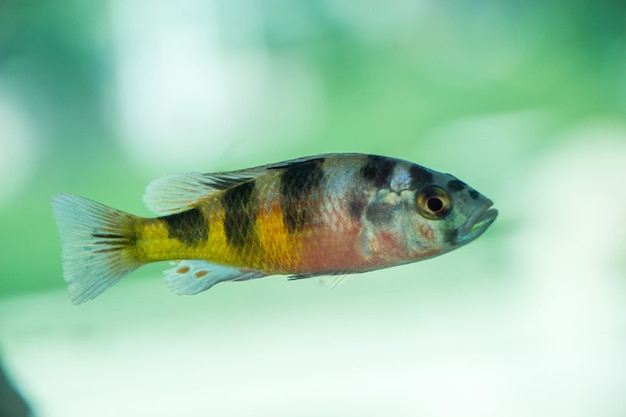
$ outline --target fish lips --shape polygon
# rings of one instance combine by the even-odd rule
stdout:
[[[469,242],[475,239],[485,232],[495,220],[498,214],[498,209],[492,208],[493,202],[489,199],[485,204],[475,209],[465,223],[464,223],[459,232],[459,243],[464,244]]]

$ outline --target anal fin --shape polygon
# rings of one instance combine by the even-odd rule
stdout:
[[[247,271],[236,268],[219,265],[200,260],[183,260],[175,263],[175,267],[165,271],[165,280],[170,290],[179,295],[192,295],[209,289],[217,283],[228,281],[240,281],[263,277],[264,275],[255,271]]]

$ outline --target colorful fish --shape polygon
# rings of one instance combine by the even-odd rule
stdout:
[[[176,261],[176,266],[166,272],[166,283],[177,294],[196,294],[224,281],[242,281],[276,274],[289,275],[291,279],[325,276],[335,277],[374,270],[417,261],[445,253],[478,238],[498,216],[490,200],[463,182],[448,174],[443,174],[403,160],[365,154],[328,154],[303,158],[242,170],[209,174],[193,173],[176,174],[156,180],[148,186],[143,202],[160,217],[144,218],[125,213],[77,196],[61,194],[53,197],[52,204],[62,241],[64,275],[72,302],[78,304],[94,298],[138,267],[157,261]]]

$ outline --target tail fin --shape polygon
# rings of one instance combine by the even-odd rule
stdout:
[[[133,227],[137,217],[108,207],[99,203],[74,195],[59,194],[52,199],[52,207],[61,237],[64,277],[67,284],[70,298],[73,303],[79,304],[96,297],[142,264],[135,255],[135,233]]]

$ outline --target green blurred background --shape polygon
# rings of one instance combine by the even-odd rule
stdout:
[[[470,1],[400,0],[386,1],[120,0],[98,1],[0,0],[0,353],[9,374],[38,416],[458,416],[626,416],[626,260],[626,4],[622,1]],[[143,268],[96,300],[78,308],[68,302],[62,278],[59,240],[51,214],[50,197],[59,192],[75,193],[136,214],[149,215],[140,200],[149,181],[172,172],[232,170],[317,153],[350,151],[401,157],[457,176],[493,199],[501,214],[487,234],[466,248],[426,262],[362,275],[334,291],[320,288],[314,280],[289,283],[280,277],[220,286],[194,297],[175,297],[161,282],[161,264]]]

